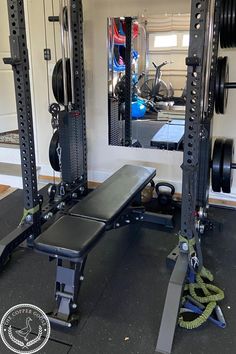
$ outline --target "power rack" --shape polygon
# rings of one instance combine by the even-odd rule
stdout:
[[[24,199],[24,215],[19,227],[0,241],[0,268],[3,267],[13,252],[26,239],[28,246],[34,247],[34,241],[41,233],[41,227],[53,215],[73,199],[75,195],[79,198],[87,189],[87,157],[85,99],[84,89],[85,85],[83,52],[83,17],[82,0],[70,0],[69,17],[71,58],[70,59],[70,70],[72,86],[72,98],[70,106],[65,96],[64,109],[57,112],[61,153],[60,165],[62,180],[60,187],[61,192],[47,205],[42,205],[42,199],[38,192],[37,183],[35,150],[30,88],[29,68],[24,11],[24,2],[20,0],[7,0],[9,17],[11,58],[4,58],[4,63],[12,65],[14,75],[21,158]],[[215,93],[215,84],[217,72],[217,60],[222,2],[224,0],[192,0],[191,11],[190,38],[189,52],[186,62],[188,68],[186,113],[183,170],[182,210],[179,252],[168,288],[156,350],[161,353],[171,353],[182,294],[188,269],[197,272],[202,267],[203,263],[200,241],[200,233],[207,217],[212,149],[212,120],[214,111]],[[132,22],[132,18],[126,18],[127,34],[127,63],[126,82],[128,89],[126,95],[126,103],[131,103],[131,78]],[[132,145],[132,136],[129,104],[127,105],[125,115],[125,145]],[[53,16],[49,20],[57,23],[65,14],[61,13],[59,17]],[[194,245],[194,252],[191,253],[188,246],[191,241]]]
[[[189,241],[195,238],[195,252],[190,255],[187,241],[180,244],[177,250],[177,254],[175,266],[168,287],[157,344],[156,348],[156,352],[161,353],[171,353],[183,290],[185,284],[187,273],[189,268],[195,272],[202,268],[203,264],[202,253],[200,243],[201,224],[204,228],[204,221],[207,217],[210,180],[210,166],[212,146],[212,121],[214,110],[214,103],[216,68],[219,40],[219,23],[221,3],[220,1],[211,0],[205,1],[192,0],[191,9],[190,34],[190,41],[188,57],[186,59],[186,64],[188,68],[187,77],[187,94],[185,124],[183,174],[182,199],[181,226],[180,235]]]
[[[4,58],[4,63],[11,65],[14,73],[15,89],[20,146],[24,201],[24,213],[23,218],[18,228],[1,240],[0,245],[0,269],[4,266],[13,252],[26,239],[29,246],[33,246],[33,241],[41,233],[41,227],[52,215],[57,213],[63,205],[73,199],[73,196],[78,196],[84,193],[87,188],[87,156],[85,102],[85,90],[83,38],[83,14],[82,1],[78,0],[71,0],[71,20],[72,34],[71,38],[72,58],[71,66],[73,67],[72,76],[74,91],[74,99],[73,106],[64,110],[59,113],[60,134],[62,151],[61,162],[61,170],[62,180],[61,184],[64,193],[58,194],[53,201],[46,205],[42,206],[42,201],[37,188],[37,179],[33,123],[31,101],[29,66],[25,23],[24,4],[23,0],[7,0],[9,22],[11,58]]]

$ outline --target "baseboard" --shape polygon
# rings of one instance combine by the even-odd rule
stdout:
[[[219,205],[230,207],[236,207],[236,188],[233,188],[231,194],[218,193],[210,192],[210,197],[209,202],[210,204]],[[88,172],[89,188],[96,188],[103,182],[112,175],[112,172],[95,170],[89,170]],[[39,181],[43,183],[53,183],[54,179],[52,175],[52,170],[48,165],[41,166]],[[169,183],[173,184],[176,190],[175,199],[181,201],[182,197],[182,181],[172,181],[168,180]],[[56,172],[55,180],[57,183],[60,182],[60,175]],[[165,181],[165,179],[160,179],[156,177],[154,180],[156,184],[162,181]]]
[[[22,189],[23,185],[22,181],[22,177],[21,176],[17,176],[1,175],[0,173],[0,183],[3,185],[9,185],[13,188],[15,188]]]
[[[4,193],[11,187],[9,185],[0,185],[0,193]]]
[[[4,199],[6,197],[12,193],[17,189],[15,188],[13,188],[9,186],[4,185],[0,185],[0,200]]]
[[[210,194],[209,203],[211,205],[216,205],[228,207],[236,207],[236,199],[235,195],[231,200],[230,196],[227,196],[227,197],[221,194],[217,197],[215,197],[215,193],[211,193],[213,194]],[[181,202],[182,200],[182,194],[180,193],[175,193],[174,198],[176,201]]]
[[[39,183],[42,184],[47,185],[45,184],[52,183],[60,183],[61,179],[62,178],[56,177],[55,178],[51,176],[44,176],[40,175],[39,178]],[[89,181],[88,183],[88,187],[91,189],[94,189],[98,187],[101,183],[97,182],[93,182]]]

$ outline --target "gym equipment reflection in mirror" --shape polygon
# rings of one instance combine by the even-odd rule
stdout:
[[[183,147],[186,95],[186,77],[187,71],[185,61],[188,51],[190,18],[190,8],[183,14],[174,14],[144,15],[137,17],[130,17],[108,18],[108,109],[109,145],[157,149],[174,150],[182,151]]]

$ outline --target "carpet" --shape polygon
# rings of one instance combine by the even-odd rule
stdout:
[[[11,131],[0,133],[0,143],[3,144],[10,144],[19,145],[19,135],[17,130],[12,130],[14,131]]]

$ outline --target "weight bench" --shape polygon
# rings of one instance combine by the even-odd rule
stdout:
[[[183,142],[185,127],[185,121],[183,120],[174,120],[170,123],[165,124],[153,137],[152,137],[150,145],[159,149],[181,151]]]
[[[155,177],[156,173],[155,169],[151,168],[129,165],[125,165],[96,189],[90,193],[70,210],[68,215],[63,216],[37,238],[34,245],[35,251],[48,255],[51,259],[57,259],[57,264],[55,294],[57,305],[54,311],[49,314],[49,318],[52,323],[70,327],[78,321],[77,304],[80,287],[84,278],[83,274],[87,256],[104,234],[105,231],[120,225],[125,216],[129,213],[129,209],[133,201],[141,199],[141,192],[150,181]],[[136,215],[136,220],[140,218]]]

